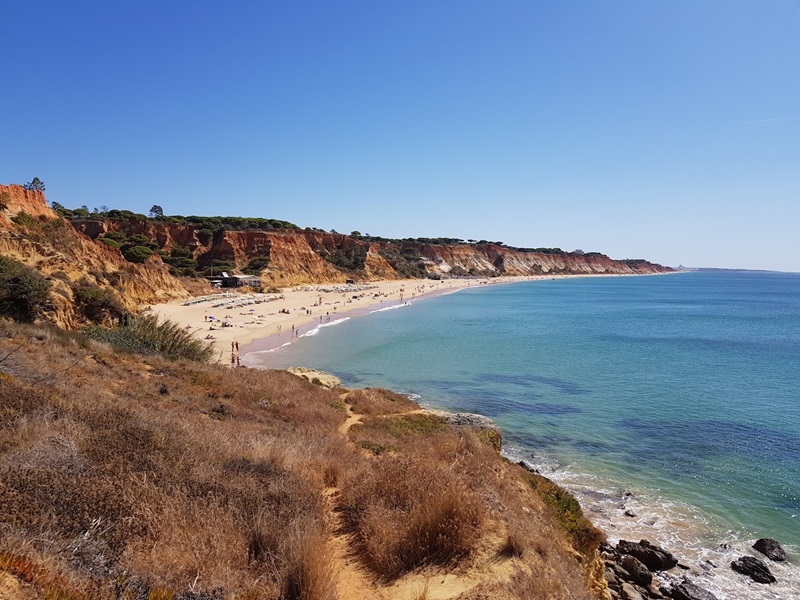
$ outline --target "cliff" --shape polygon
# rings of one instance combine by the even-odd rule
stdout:
[[[89,286],[108,291],[124,309],[132,312],[142,305],[188,297],[188,293],[178,280],[170,275],[167,269],[157,257],[143,265],[126,261],[118,250],[97,242],[77,231],[50,208],[41,192],[24,190],[18,185],[0,186],[0,195],[7,192],[6,208],[0,211],[0,254],[22,262],[45,276],[51,284],[52,309],[47,316],[49,320],[69,329],[76,328],[84,319],[76,310],[74,293],[78,286]]]
[[[615,260],[598,253],[541,252],[516,249],[490,243],[444,245],[411,241],[376,241],[314,230],[234,231],[218,230],[203,240],[198,229],[189,224],[123,219],[77,220],[74,226],[91,238],[99,239],[111,232],[121,232],[128,236],[141,235],[154,242],[163,251],[169,253],[176,249],[184,251],[196,261],[199,272],[219,262],[227,264],[229,269],[245,269],[253,259],[262,258],[267,266],[260,272],[265,283],[278,286],[332,282],[341,282],[350,277],[364,280],[464,276],[493,277],[502,275],[515,276],[546,274],[645,274],[669,272],[670,268],[641,260]]]

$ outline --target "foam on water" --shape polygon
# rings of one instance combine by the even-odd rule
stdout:
[[[322,329],[342,324],[350,319],[350,317],[345,317],[330,322],[318,324],[313,328],[298,337],[311,337],[317,335]]]
[[[381,308],[370,311],[368,314],[372,314],[394,310],[406,307],[411,305],[414,303],[408,302],[407,303],[394,305]]]

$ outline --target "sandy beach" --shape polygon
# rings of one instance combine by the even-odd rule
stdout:
[[[538,277],[505,277],[488,279],[412,280],[381,281],[358,284],[321,284],[284,288],[277,294],[243,293],[222,290],[216,294],[151,306],[148,311],[180,324],[200,339],[208,340],[215,346],[219,363],[236,365],[237,358],[253,348],[244,348],[259,339],[258,349],[276,347],[290,341],[318,325],[349,316],[365,314],[371,310],[414,301],[423,297],[454,292],[464,288],[542,278]]]
[[[276,294],[248,293],[226,290],[214,294],[152,306],[146,309],[164,319],[168,319],[184,327],[199,339],[207,340],[215,346],[217,362],[234,366],[248,352],[276,348],[292,341],[317,326],[344,318],[363,315],[378,309],[391,307],[428,297],[455,292],[466,288],[545,279],[587,277],[606,277],[618,275],[539,275],[533,276],[435,280],[422,279],[379,281],[355,284],[317,284],[284,288]]]

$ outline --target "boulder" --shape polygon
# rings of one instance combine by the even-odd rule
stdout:
[[[716,596],[710,592],[699,587],[694,584],[687,579],[684,579],[683,581],[672,588],[669,592],[669,594],[673,600],[717,600]]]
[[[652,574],[643,563],[636,558],[630,555],[625,555],[620,562],[622,568],[630,574],[630,581],[643,587],[649,586],[652,582]]]
[[[752,547],[759,552],[763,554],[773,561],[779,562],[787,560],[786,552],[776,540],[768,538],[758,539]]]
[[[642,540],[638,543],[622,540],[621,539],[616,548],[620,553],[629,555],[635,557],[640,561],[649,569],[655,571],[667,570],[673,568],[678,564],[678,560],[669,552],[657,546],[651,544],[646,540]]]
[[[754,557],[747,556],[743,556],[731,563],[731,568],[735,571],[748,576],[755,582],[768,584],[776,582],[776,578],[772,574],[768,567],[760,560]]]
[[[635,587],[629,583],[625,582],[622,586],[622,598],[625,600],[644,600],[641,594],[637,591]]]

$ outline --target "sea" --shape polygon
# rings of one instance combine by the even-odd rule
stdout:
[[[521,460],[574,492],[588,517],[614,541],[647,539],[672,551],[690,569],[680,572],[721,599],[800,599],[800,274],[766,272],[698,271],[655,276],[560,278],[473,287],[451,294],[377,306],[366,315],[338,320],[310,330],[293,343],[276,350],[249,354],[244,361],[249,367],[278,368],[301,365],[335,373],[349,387],[379,386],[410,394],[424,407],[481,414],[494,419],[504,432],[504,454],[516,461]],[[729,569],[730,562],[743,555],[761,556],[749,547],[761,536],[777,539],[791,556],[787,564],[768,562],[779,583],[770,585],[756,584]]]

